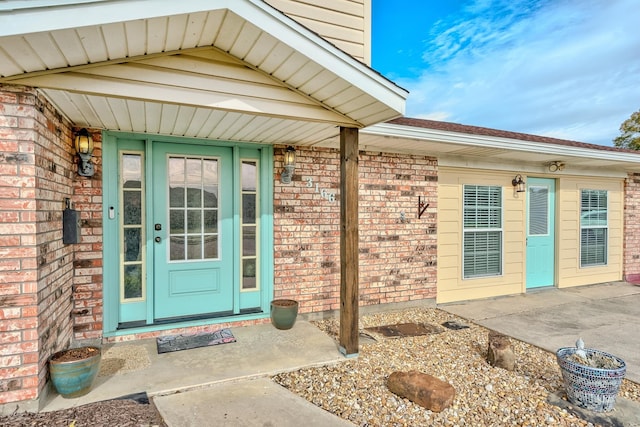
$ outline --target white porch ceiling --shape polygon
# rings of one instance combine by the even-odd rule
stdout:
[[[404,111],[405,91],[260,0],[110,1],[59,2],[53,7],[43,7],[41,0],[28,7],[25,2],[9,2],[0,9],[0,83],[36,86],[77,126],[227,140],[306,145],[318,144],[338,134],[337,126],[364,127],[401,116]],[[80,27],[64,24],[69,22],[89,24]]]

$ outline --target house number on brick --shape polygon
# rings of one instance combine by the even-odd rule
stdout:
[[[308,188],[315,188],[315,193],[319,193],[321,197],[325,199],[331,203],[335,203],[335,194],[334,192],[330,192],[325,189],[320,188],[318,183],[314,183],[312,177],[307,177],[309,178],[306,178]]]

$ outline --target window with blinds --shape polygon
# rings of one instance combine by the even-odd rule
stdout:
[[[497,186],[464,185],[463,190],[463,278],[469,278],[502,275],[502,188]]]
[[[607,261],[608,212],[607,203],[607,191],[603,190],[581,190],[581,197],[580,226],[580,253],[581,267],[602,265],[606,265]]]
[[[528,223],[529,229],[528,234],[531,236],[544,236],[549,234],[549,188],[545,186],[538,186],[530,185],[528,190],[529,192],[529,199],[528,197],[529,207]]]

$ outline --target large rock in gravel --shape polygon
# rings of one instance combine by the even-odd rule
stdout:
[[[450,384],[430,375],[422,373],[418,371],[398,372],[391,373],[387,381],[387,386],[391,392],[408,399],[417,404],[435,412],[440,412],[451,405],[455,397],[455,389]]]
[[[490,365],[512,371],[515,369],[515,363],[516,359],[511,344],[509,337],[494,331],[489,331],[488,347],[487,360]]]

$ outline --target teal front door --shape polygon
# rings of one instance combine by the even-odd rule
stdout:
[[[529,177],[527,181],[527,215],[526,270],[526,289],[550,286],[555,285],[555,180]]]
[[[153,188],[154,303],[156,322],[195,317],[210,317],[233,313],[234,279],[233,275],[234,255],[232,178],[232,149],[224,147],[208,147],[159,143],[154,145],[153,156],[154,171]]]
[[[103,136],[104,312],[105,336],[130,333],[134,328],[161,329],[178,322],[185,326],[265,317],[272,297],[273,275],[273,152],[271,146],[126,134],[106,132]]]

